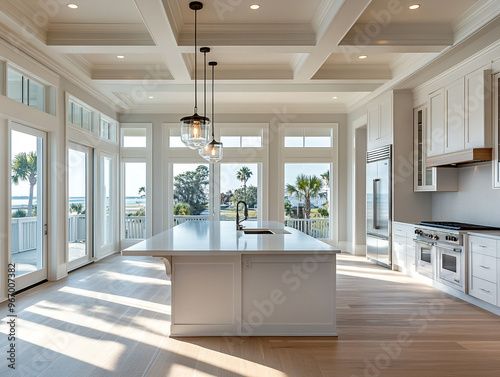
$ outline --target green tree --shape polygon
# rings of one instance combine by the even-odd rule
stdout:
[[[82,203],[71,203],[69,209],[70,213],[75,213],[79,215],[81,214],[85,214],[85,211]]]
[[[236,177],[239,181],[243,182],[243,198],[242,200],[246,201],[247,199],[247,188],[246,184],[248,180],[253,174],[253,173],[248,167],[244,166],[237,172]]]
[[[191,215],[190,208],[189,204],[185,203],[178,203],[174,208],[174,215],[180,215],[184,216]]]
[[[27,213],[27,217],[31,217],[33,212],[33,195],[34,187],[37,182],[37,157],[36,152],[21,152],[16,155],[12,163],[12,182],[17,185],[21,181],[28,181],[30,186],[29,191],[29,197]]]
[[[330,170],[327,170],[325,173],[321,174],[321,177],[324,181],[326,187],[329,188],[330,186]]]
[[[139,188],[138,193],[139,194],[141,198],[145,198],[146,194],[146,191],[144,186],[143,186]]]
[[[329,217],[329,213],[327,209],[325,208],[319,208],[317,211],[321,216],[325,218]]]
[[[285,215],[289,217],[293,217],[294,213],[293,212],[293,208],[292,204],[289,200],[285,200],[284,206],[285,214]]]
[[[22,209],[18,209],[12,214],[12,218],[22,218],[26,217],[26,211]]]
[[[304,198],[304,210],[305,218],[308,219],[310,218],[311,208],[311,198],[318,197],[322,197],[325,195],[321,191],[323,187],[323,183],[321,179],[315,175],[309,176],[302,174],[297,177],[295,186],[287,183],[286,190],[290,195],[301,196]]]
[[[231,201],[236,204],[239,200],[245,200],[247,204],[249,208],[254,208],[257,203],[258,194],[257,189],[258,188],[252,185],[247,186],[246,195],[246,201],[245,198],[245,193],[243,189],[236,189],[233,194]]]
[[[180,174],[174,177],[174,200],[178,203],[185,203],[189,205],[192,215],[199,215],[206,207],[208,200],[208,196],[207,187],[209,183],[208,177],[209,171],[206,166],[200,165],[193,171],[189,171]]]

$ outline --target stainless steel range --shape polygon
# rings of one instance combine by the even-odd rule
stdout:
[[[414,240],[416,248],[416,268],[417,272],[423,275],[464,292],[466,289],[466,253],[464,245],[464,235],[466,231],[477,230],[497,230],[500,228],[479,225],[451,222],[424,221],[415,227],[415,236]]]

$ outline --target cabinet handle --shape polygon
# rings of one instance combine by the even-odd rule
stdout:
[[[482,265],[480,265],[480,267],[486,269],[490,269],[490,267]]]
[[[486,248],[488,246],[482,245],[478,245],[478,247],[482,248]]]
[[[490,293],[490,291],[483,288],[480,288],[480,290],[486,292],[486,293]]]

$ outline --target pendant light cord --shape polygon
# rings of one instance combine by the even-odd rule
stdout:
[[[214,128],[215,124],[214,119],[214,67],[216,66],[212,65],[212,141],[216,140],[215,139],[214,134]]]
[[[206,50],[204,53],[204,117],[208,116],[207,115],[206,110]]]
[[[194,32],[195,40],[195,64],[194,68],[195,78],[195,103],[194,112],[197,113],[197,10],[195,10],[195,34]]]

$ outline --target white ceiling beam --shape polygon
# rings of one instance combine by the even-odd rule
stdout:
[[[92,80],[149,80],[153,78],[156,80],[172,80],[173,78],[171,74],[165,66],[152,64],[138,64],[134,65],[127,65],[123,66],[111,65],[95,65],[92,67],[91,76]]]
[[[347,30],[349,30],[363,12],[366,7],[370,4],[371,0],[366,0],[348,1],[346,0],[335,14],[330,23],[330,25],[326,30],[318,42],[314,51],[303,58],[296,67],[294,74],[296,80],[302,82],[310,80],[320,68],[327,59],[333,48],[339,44],[345,35]]]
[[[173,28],[171,26],[164,7],[161,0],[134,0],[137,7],[149,32],[155,43],[160,49],[168,69],[176,80],[185,81],[190,81],[190,76],[185,63],[181,55],[176,51],[177,43]]]
[[[50,46],[50,49],[54,52],[64,54],[124,54],[128,53],[133,54],[144,54],[155,53],[159,54],[161,51],[157,46],[151,45],[142,46],[120,45],[94,45],[90,46],[82,45],[60,45],[58,46]]]

